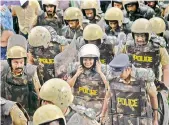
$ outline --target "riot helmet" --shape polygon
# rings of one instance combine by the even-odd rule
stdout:
[[[7,60],[10,67],[12,66],[11,64],[11,60],[13,59],[17,59],[24,58],[24,65],[26,65],[27,61],[27,40],[21,35],[13,34],[15,35],[13,35],[8,39],[7,52]]]
[[[123,22],[123,13],[119,8],[113,7],[111,8],[110,8],[106,11],[105,15],[104,19],[105,18],[107,25],[109,25],[109,21],[118,21],[118,26],[121,26]]]
[[[149,20],[143,18],[139,18],[141,19],[138,19],[135,21],[134,22],[132,25],[131,30],[133,38],[134,38],[134,40],[136,35],[140,35],[145,34],[146,36],[146,38],[144,42],[147,42],[143,44],[145,45],[146,44],[147,44],[151,37],[152,30],[152,26]],[[137,44],[136,40],[135,43]]]
[[[85,67],[83,63],[83,59],[86,58],[93,58],[94,60],[93,66],[90,68],[95,68],[96,64],[96,61],[99,60],[100,56],[100,52],[98,47],[96,45],[92,44],[87,44],[83,45],[80,49],[78,54],[80,62],[80,64],[84,67]]]
[[[81,4],[81,9],[83,14],[87,19],[91,20],[95,18],[95,17],[98,13],[98,7],[97,0],[83,0]],[[88,10],[92,10],[93,12],[93,16],[91,13],[87,14],[86,14],[85,10],[86,12]]]
[[[85,43],[92,43],[98,46],[101,45],[101,41],[103,36],[103,32],[100,26],[96,24],[90,24],[86,26],[83,32],[83,38],[85,41]]]
[[[53,122],[58,121],[59,123],[59,125],[66,125],[65,117],[64,116],[60,108],[56,106],[51,104],[46,104],[48,105],[44,105],[38,108],[35,112],[33,116],[33,124],[36,125],[41,125]]]
[[[80,27],[81,26],[82,26],[83,15],[80,9],[76,7],[70,7],[66,9],[64,13],[64,19],[66,24],[68,25],[68,21],[78,21]]]
[[[42,47],[47,48],[49,43],[50,43],[51,39],[51,37],[50,33],[45,27],[41,26],[37,26],[33,28],[32,28],[28,36],[28,40],[30,45],[33,47],[37,47],[44,46]]]
[[[61,79],[55,78],[53,78],[45,82],[41,88],[40,93],[40,97],[42,100],[50,102],[59,107],[62,111],[66,109],[67,108],[71,105],[74,98],[73,94],[72,93],[71,88],[67,82]]]
[[[152,26],[152,32],[160,35],[160,33],[162,37],[163,36],[163,32],[164,33],[166,29],[166,25],[163,19],[159,17],[154,17],[149,20]]]

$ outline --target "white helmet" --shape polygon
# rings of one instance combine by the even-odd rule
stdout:
[[[80,48],[79,53],[79,58],[84,57],[96,57],[100,58],[100,53],[99,49],[96,45],[92,44],[86,44]]]
[[[50,5],[48,4],[58,6],[58,0],[42,0],[42,5]]]

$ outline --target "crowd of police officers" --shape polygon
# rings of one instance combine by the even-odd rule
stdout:
[[[163,125],[169,125],[169,99],[168,95],[169,83],[169,7],[169,2],[165,0],[113,0],[109,1],[91,0],[69,0],[65,1],[51,0],[22,0],[18,1],[8,1],[0,8],[1,20],[1,97],[1,124],[4,125],[67,125]]]

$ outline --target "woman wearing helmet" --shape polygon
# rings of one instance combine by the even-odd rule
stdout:
[[[93,109],[96,114],[96,116],[100,116],[101,114],[104,98],[106,98],[106,93],[107,95],[109,86],[105,75],[107,70],[107,67],[103,67],[106,65],[101,65],[100,60],[99,62],[100,56],[99,48],[96,45],[92,44],[87,44],[83,46],[82,46],[80,50],[79,51],[79,58],[80,64],[78,63],[70,65],[68,82],[70,86],[74,89],[74,97],[75,95],[74,104],[77,105],[84,106],[84,107]]]

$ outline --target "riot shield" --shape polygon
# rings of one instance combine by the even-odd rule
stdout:
[[[159,125],[168,125],[169,123],[169,118],[168,120],[169,112],[169,105],[168,105],[166,96],[163,94],[163,91],[159,91],[161,92],[158,92],[157,96],[158,100],[158,108],[159,106],[158,110],[159,114],[158,112],[158,121]]]
[[[122,52],[124,48],[125,43],[126,45],[126,41],[127,37],[126,39],[126,34],[122,32],[121,31],[118,35],[117,39],[118,43],[118,44],[119,45],[115,46],[114,50],[115,48],[114,53],[114,55],[118,55],[118,54],[122,53]]]
[[[11,47],[16,46],[20,46],[24,48],[26,51],[27,49],[27,45],[28,43],[26,39],[24,39],[26,38],[20,35],[16,34],[14,35],[13,35],[8,39],[7,52]]]
[[[97,25],[99,25],[102,29],[104,33],[105,31],[105,23],[106,25],[104,18],[100,18],[102,19],[98,22],[97,21]]]
[[[66,80],[67,80],[67,72],[68,64],[72,62],[75,62],[77,59],[78,51],[77,53],[76,45],[75,40],[76,42],[76,34],[75,34],[73,39],[71,43],[68,47],[66,47],[64,51],[55,56],[54,61],[55,73],[55,77],[60,78]]]

